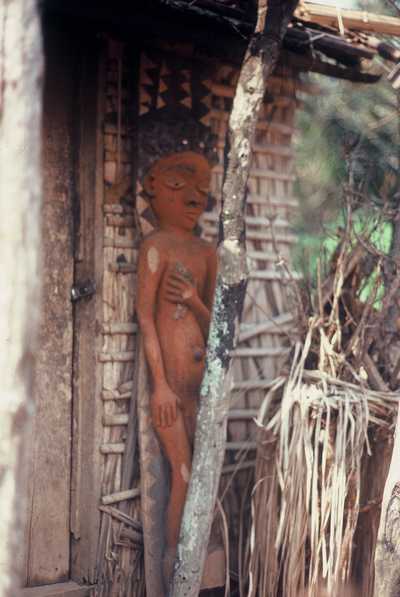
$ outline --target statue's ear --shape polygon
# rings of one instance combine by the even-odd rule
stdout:
[[[153,197],[154,195],[154,176],[150,170],[145,176],[143,182],[143,186],[145,191],[148,196]]]

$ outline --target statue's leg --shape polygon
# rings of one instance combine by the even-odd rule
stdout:
[[[185,427],[191,450],[191,454],[193,454],[194,440],[195,436],[196,424],[197,420],[198,404],[199,402],[198,395],[195,395],[185,399],[183,412],[184,416],[184,421]]]
[[[168,585],[174,561],[179,537],[180,526],[190,477],[191,467],[191,448],[182,413],[179,409],[175,423],[169,427],[157,428],[156,430],[161,443],[170,466],[171,476],[171,487],[166,516],[166,549],[164,559],[164,573],[165,581]]]

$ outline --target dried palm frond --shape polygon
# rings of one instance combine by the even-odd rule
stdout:
[[[313,330],[312,324],[303,347],[296,347],[292,368],[286,381],[280,379],[267,395],[257,421],[260,428],[255,487],[253,493],[249,597],[274,597],[279,594],[288,597],[296,597],[301,590],[309,597],[319,596],[323,585],[331,596],[342,594],[343,584],[349,580],[352,554],[352,541],[357,522],[360,504],[360,482],[361,462],[364,451],[369,451],[368,436],[368,424],[388,426],[388,419],[399,396],[388,392],[378,392],[336,379],[320,371],[306,371],[304,367],[310,347]]]

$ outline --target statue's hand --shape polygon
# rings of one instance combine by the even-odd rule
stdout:
[[[181,274],[179,272],[173,271],[167,277],[165,289],[165,298],[170,302],[183,304],[190,307],[199,299],[198,295],[196,285],[187,279]]]
[[[151,410],[153,425],[161,428],[170,427],[175,421],[177,417],[177,409],[180,403],[180,399],[170,388],[167,384],[156,388],[151,397]]]

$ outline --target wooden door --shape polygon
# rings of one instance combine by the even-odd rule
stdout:
[[[73,236],[73,206],[75,193],[74,142],[76,135],[75,109],[76,105],[76,49],[67,33],[47,28],[45,35],[46,70],[44,98],[43,135],[42,282],[42,306],[39,347],[36,355],[35,378],[35,392],[36,410],[32,433],[27,510],[26,549],[23,565],[25,586],[32,586],[53,583],[68,579],[70,571],[70,522],[72,390],[73,311],[70,296],[74,273]]]

